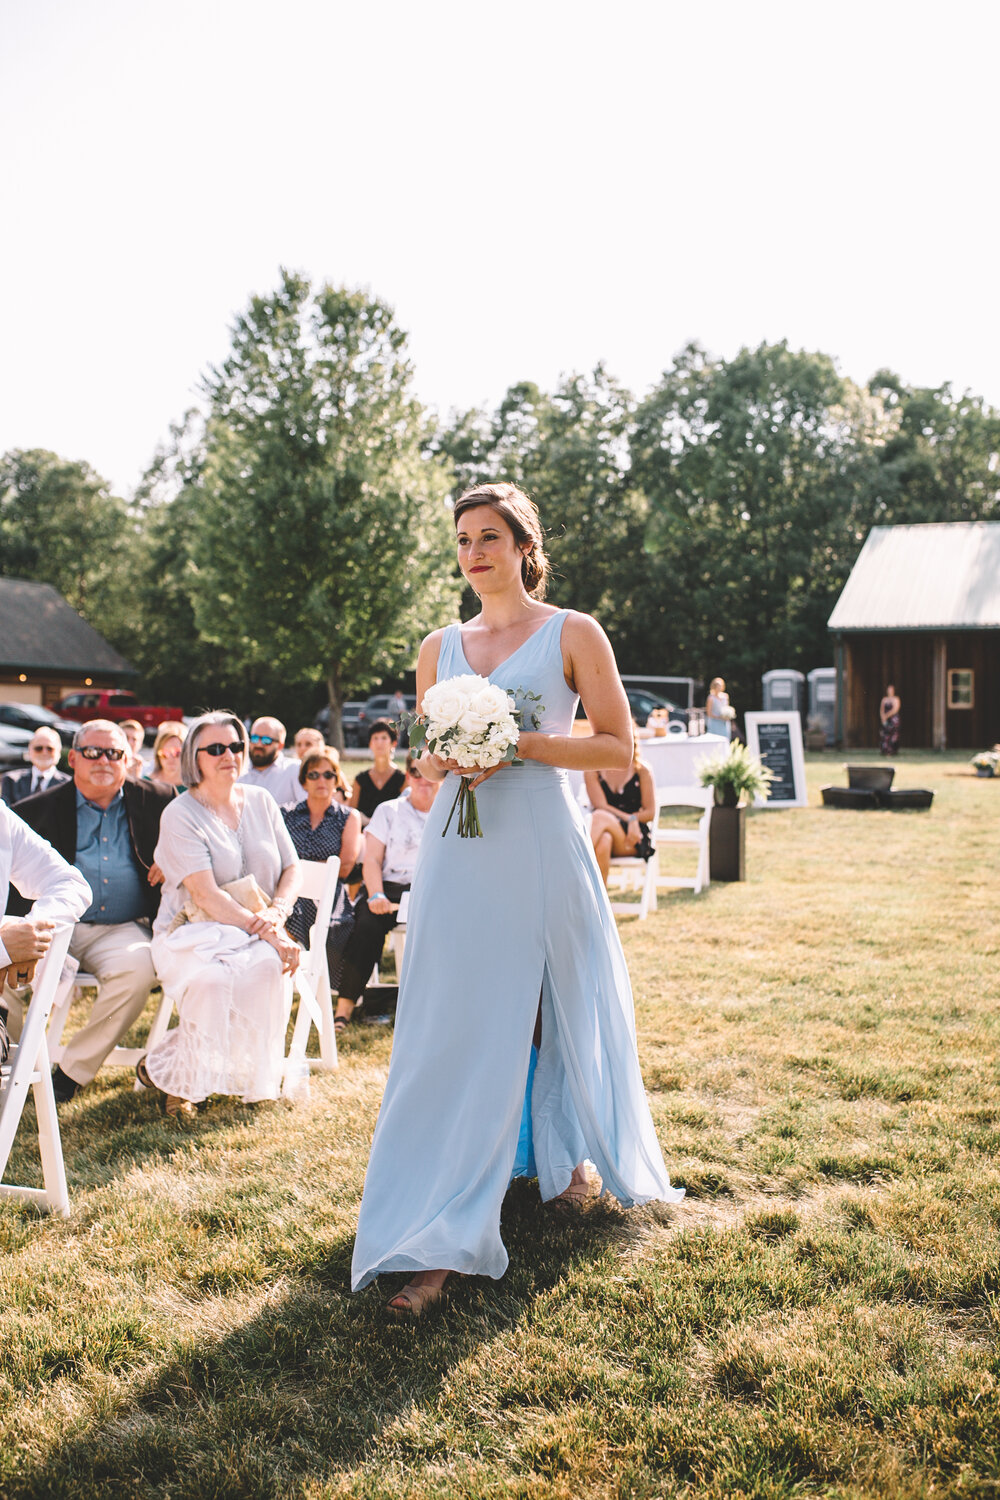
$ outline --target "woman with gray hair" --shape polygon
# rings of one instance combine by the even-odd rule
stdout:
[[[300,882],[297,858],[277,804],[266,790],[238,781],[248,755],[246,728],[234,714],[212,711],[192,723],[182,750],[181,777],[188,790],[167,807],[161,825],[155,860],[165,875],[161,903],[153,931],[152,954],[157,974],[178,1007],[179,1023],[136,1067],[140,1082],[164,1092],[169,1115],[193,1115],[196,1104],[213,1094],[241,1095],[245,1102],[277,1098],[282,1079],[285,1021],[281,974],[294,972],[300,951],[283,927],[295,900]]]

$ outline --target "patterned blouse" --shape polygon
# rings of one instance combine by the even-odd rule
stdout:
[[[335,801],[331,802],[319,824],[313,829],[307,801],[302,801],[290,807],[281,808],[281,813],[299,859],[320,862],[340,854],[343,833],[351,810]],[[287,932],[297,941],[305,944],[316,917],[316,905],[311,899],[299,897],[286,923]]]

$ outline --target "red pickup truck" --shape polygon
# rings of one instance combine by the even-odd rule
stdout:
[[[165,721],[180,721],[184,715],[180,708],[154,707],[140,705],[135,695],[127,691],[115,690],[86,690],[68,694],[56,705],[54,711],[64,718],[82,723],[97,719],[104,719],[115,722],[133,718],[142,724],[148,735],[154,734],[158,726]]]

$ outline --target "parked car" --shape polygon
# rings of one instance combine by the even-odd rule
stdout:
[[[17,702],[1,702],[0,707],[0,726],[8,726],[25,730],[32,734],[40,727],[48,727],[54,729],[59,735],[64,747],[70,748],[78,725],[68,720],[39,705]]]
[[[359,734],[360,714],[365,704],[359,701],[349,701],[341,705],[341,723],[345,748],[357,747],[364,743]],[[330,712],[329,705],[325,705],[318,711],[313,725],[324,737],[328,742],[330,730]]]
[[[669,722],[677,722],[686,726],[690,716],[689,711],[670,700],[642,688],[635,688],[625,683],[625,690],[632,715],[640,728],[646,727],[651,712],[655,709],[667,709]],[[582,703],[578,703],[576,716],[577,724],[574,733],[586,733],[585,728],[580,727],[581,723],[585,724],[586,716]]]
[[[117,722],[132,718],[143,724],[147,739],[153,738],[159,725],[167,721],[179,721],[183,719],[183,710],[179,708],[141,705],[134,693],[121,690],[100,690],[90,689],[69,694],[55,705],[56,713],[77,723],[83,723],[99,718]]]
[[[362,707],[359,714],[359,743],[363,745],[367,744],[367,736],[371,725],[381,719],[398,724],[398,716],[393,707],[393,694],[378,694],[369,698]],[[404,694],[406,709],[412,713],[416,707],[416,696]],[[406,747],[408,743],[408,735],[400,728],[399,737],[399,747]]]
[[[5,771],[29,764],[27,757],[27,747],[33,736],[33,731],[2,724],[0,728],[0,771]]]
[[[625,689],[632,714],[640,727],[646,727],[650,713],[655,709],[667,709],[669,722],[678,722],[686,725],[688,721],[688,711],[670,700],[645,689],[631,687],[626,684]]]

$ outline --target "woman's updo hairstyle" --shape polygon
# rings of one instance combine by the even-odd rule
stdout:
[[[464,492],[453,507],[456,528],[462,514],[468,509],[483,505],[489,506],[508,524],[519,548],[531,545],[523,558],[521,574],[524,586],[529,595],[539,600],[544,598],[549,570],[549,563],[545,553],[543,533],[536,504],[522,491],[508,482],[476,486]]]

